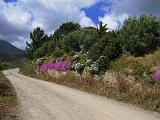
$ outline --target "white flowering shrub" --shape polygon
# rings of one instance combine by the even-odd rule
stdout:
[[[71,64],[70,66],[70,70],[75,70],[75,64]]]
[[[44,58],[38,58],[36,61],[36,65],[38,65],[39,66],[43,64],[43,62]]]
[[[87,59],[86,62],[87,67],[88,66],[91,65],[92,61],[91,59]]]
[[[99,70],[99,67],[97,62],[93,62],[95,63],[91,64],[90,71],[90,73],[96,75],[94,74],[98,74]]]
[[[75,70],[78,72],[83,72],[83,71],[85,67],[85,65],[80,63],[76,63],[78,64],[75,64]]]
[[[78,52],[77,54],[73,56],[73,61],[79,61],[80,59],[80,54]]]

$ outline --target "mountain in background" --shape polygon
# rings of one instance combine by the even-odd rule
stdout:
[[[0,60],[3,61],[18,60],[25,57],[25,51],[17,48],[10,43],[6,41],[0,40]]]
[[[10,43],[6,41],[0,40],[0,53],[13,54],[25,53],[24,52],[24,51],[20,49],[17,48]]]

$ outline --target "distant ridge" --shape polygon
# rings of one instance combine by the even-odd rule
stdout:
[[[14,54],[18,54],[16,53],[20,54],[18,53],[23,53],[24,51],[20,49],[17,48],[10,43],[6,41],[0,40],[0,53]]]
[[[16,60],[24,57],[25,51],[18,48],[14,46],[10,43],[6,41],[2,40],[0,40],[0,60],[4,60],[2,61],[9,60]]]

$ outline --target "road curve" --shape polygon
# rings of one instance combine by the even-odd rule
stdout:
[[[19,103],[20,113],[20,120],[75,120],[160,120],[160,115],[157,113],[152,112],[148,111],[144,111],[141,109],[133,106],[107,99],[106,97],[103,97],[95,95],[80,91],[60,85],[32,78],[22,75],[18,73],[18,69],[14,69],[12,70],[8,70],[3,72],[6,76],[11,82],[15,88],[17,93]]]

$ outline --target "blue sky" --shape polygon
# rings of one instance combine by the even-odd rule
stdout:
[[[71,21],[79,23],[83,27],[91,26],[96,27],[101,20],[111,30],[117,29],[123,25],[124,20],[131,16],[136,16],[140,15],[144,13],[160,16],[160,0],[0,0],[0,39],[8,41],[19,48],[24,49],[26,41],[30,41],[29,36],[29,32],[33,31],[34,27],[42,27],[46,33],[51,34],[57,29],[60,24],[67,21]]]
[[[17,0],[3,0],[6,2],[17,2]]]
[[[82,11],[85,11],[87,17],[91,18],[94,22],[94,23],[98,24],[99,22],[99,18],[100,16],[104,16],[106,13],[107,12],[103,9],[107,6],[109,8],[108,11],[109,12],[111,8],[111,4],[112,3],[108,2],[101,1],[99,2],[98,3],[93,5],[93,6],[85,8],[82,8]],[[3,0],[7,3],[13,3],[19,1],[17,0]]]
[[[81,9],[85,11],[86,15],[87,16],[93,20],[94,22],[94,23],[98,24],[99,22],[99,18],[100,16],[104,16],[106,14],[110,12],[111,8],[111,3],[100,2],[88,8]],[[108,8],[107,10],[106,12],[106,8]]]

